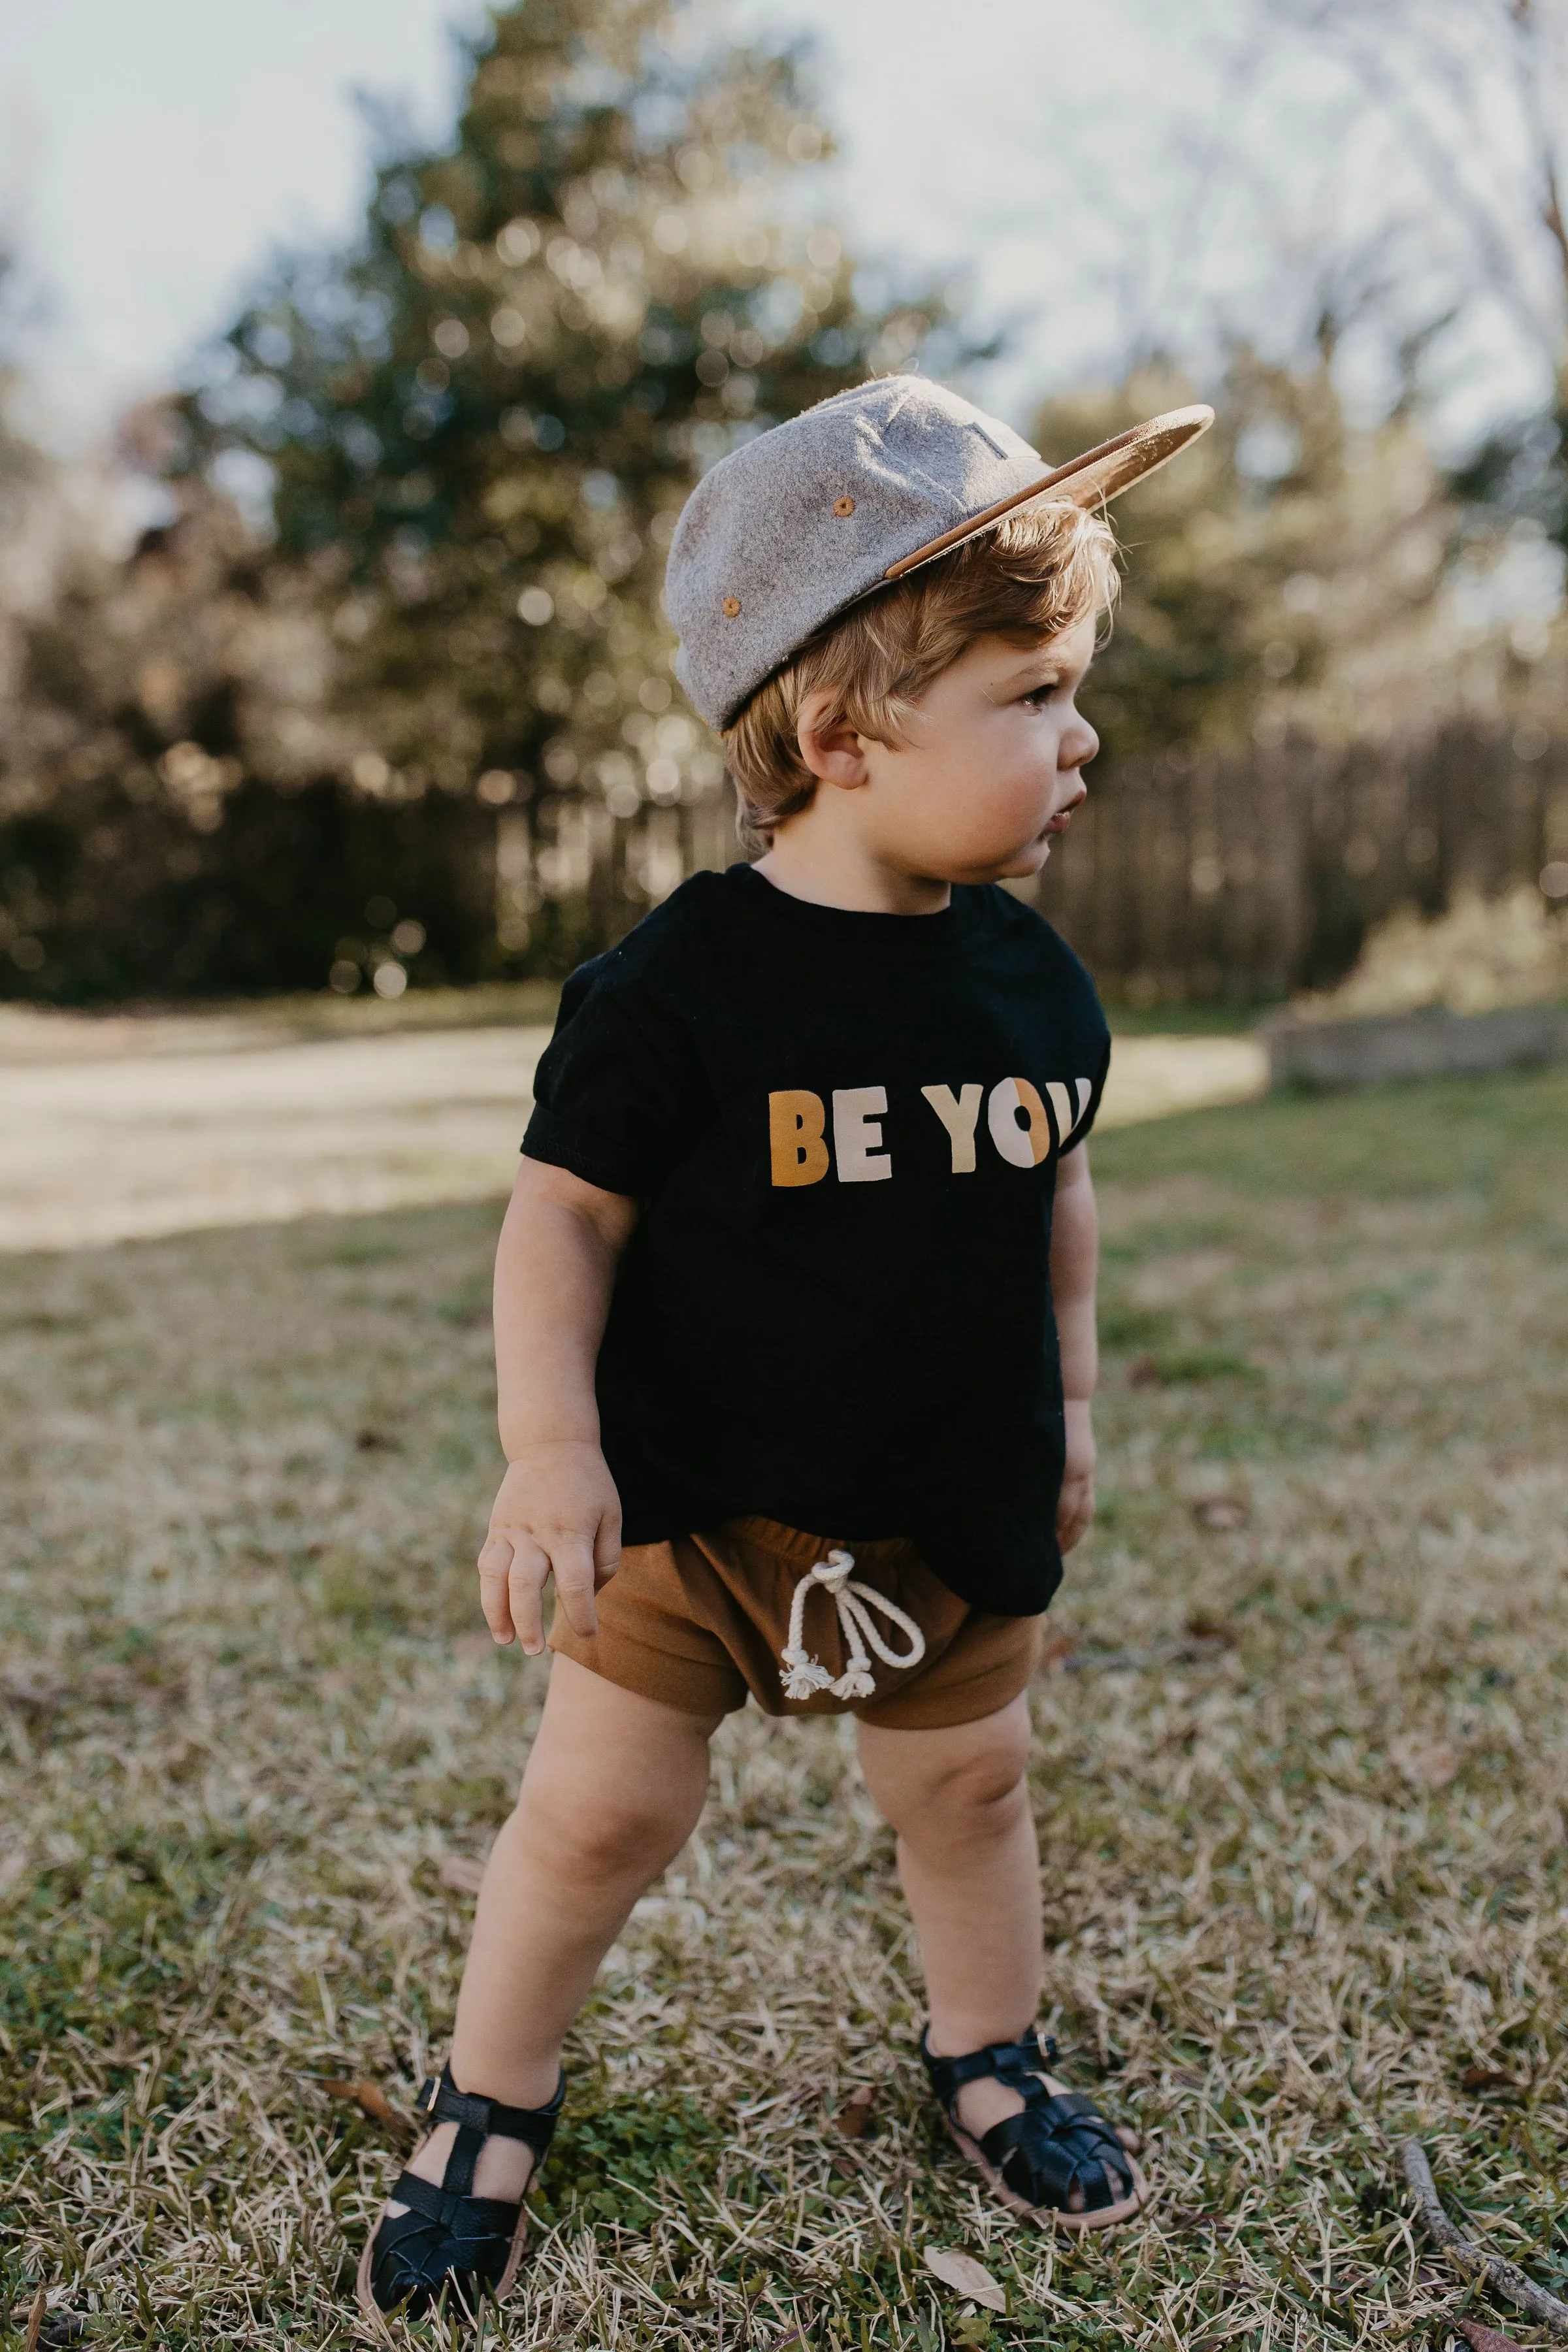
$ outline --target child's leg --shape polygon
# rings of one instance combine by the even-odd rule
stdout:
[[[927,1730],[893,1729],[863,1722],[859,1726],[859,1759],[870,1794],[897,1832],[900,1875],[918,1934],[927,1981],[931,2049],[938,2055],[954,2055],[1021,2037],[1036,2020],[1042,1974],[1042,1928],[1038,1851],[1026,1778],[1030,1727],[1026,1699],[1022,1695],[999,1712],[966,1725]],[[964,2085],[957,2103],[965,2127],[976,2137],[1023,2105],[1019,2095],[994,2079]]]
[[[708,1790],[708,1743],[715,1724],[626,1691],[565,1657],[556,1656],[542,1721],[514,1810],[497,1837],[486,1868],[458,2001],[450,2069],[459,2090],[526,2108],[544,2105],[555,2093],[563,2035],[589,1991],[599,1963],[638,1898],[685,1843],[700,1816]],[[509,2199],[520,2196],[531,2167],[531,2152],[522,2143],[496,2136],[486,2142],[479,2160],[474,2194]],[[409,2169],[438,2182],[457,2126],[442,2123],[411,2160]]]

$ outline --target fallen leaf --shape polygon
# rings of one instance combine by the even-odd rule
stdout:
[[[1216,1647],[1233,1648],[1236,1639],[1235,1632],[1224,1621],[1200,1612],[1190,1614],[1185,1622],[1185,1631],[1190,1639]]]
[[[40,2333],[39,2343],[42,2352],[59,2352],[59,2348],[79,2344],[89,2335],[89,2324],[84,2318],[67,2311],[57,2311],[47,2315]]]
[[[366,2115],[382,2124],[397,2126],[401,2120],[384,2092],[374,2082],[363,2079],[356,2081],[324,2079],[319,2082],[319,2087],[330,2096],[346,2104],[354,2104]]]
[[[922,2255],[926,2268],[936,2277],[960,2294],[1005,2315],[1008,2303],[1005,2289],[977,2260],[961,2251],[927,2246]]]
[[[457,1891],[472,1895],[479,1891],[483,1877],[485,1865],[481,1860],[457,1854],[445,1854],[437,1864],[437,1875],[443,1884]]]
[[[1193,1506],[1194,1518],[1200,1526],[1214,1531],[1229,1531],[1246,1525],[1249,1515],[1247,1506],[1240,1498],[1221,1494],[1201,1499]]]
[[[1054,1635],[1045,1643],[1040,1653],[1039,1664],[1043,1671],[1056,1673],[1063,1671],[1068,1659],[1074,1654],[1077,1646],[1076,1638],[1071,1634],[1065,1632]]]
[[[858,2139],[865,2134],[870,2119],[875,2095],[873,2085],[862,2084],[855,2090],[835,2116],[834,2125],[837,2131],[846,2138]]]
[[[1150,1354],[1140,1354],[1132,1359],[1128,1367],[1128,1378],[1130,1385],[1136,1389],[1152,1388],[1163,1385],[1163,1377],[1156,1360]]]
[[[25,2352],[36,2352],[47,2308],[46,2290],[40,2285],[37,2292],[28,2314],[25,2340]]]
[[[1472,2347],[1472,2352],[1523,2352],[1523,2348],[1515,2340],[1498,2331],[1464,2318],[1455,2318],[1450,2323]]]
[[[1465,2070],[1459,2077],[1461,2087],[1468,2091],[1476,2092],[1505,2086],[1512,2088],[1519,2087],[1512,2077],[1506,2072],[1493,2068],[1471,2067]]]

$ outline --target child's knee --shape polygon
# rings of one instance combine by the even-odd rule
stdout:
[[[525,1786],[512,1819],[513,1831],[547,1864],[573,1880],[620,1881],[637,1875],[655,1876],[684,1844],[691,1825],[684,1811],[644,1791],[626,1790],[606,1802],[598,1791],[590,1800],[564,1789],[531,1790]]]
[[[983,1830],[1010,1827],[1016,1817],[1028,1807],[1026,1776],[1026,1744],[1000,1741],[961,1760],[938,1778],[931,1792],[931,1811],[953,1824]]]
[[[1009,1707],[1000,1715],[958,1733],[933,1734],[929,1748],[918,1734],[907,1749],[865,1757],[875,1792],[895,1827],[904,1835],[983,1836],[1008,1831],[1028,1808],[1026,1777],[1030,1727],[1023,1707]]]

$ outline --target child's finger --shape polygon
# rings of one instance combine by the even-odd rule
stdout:
[[[511,1541],[494,1532],[488,1537],[478,1559],[482,1610],[488,1626],[497,1643],[505,1645],[512,1640],[514,1629],[509,1604],[508,1581],[515,1551]]]
[[[515,1544],[508,1585],[510,1620],[525,1655],[539,1655],[544,1648],[542,1622],[542,1590],[552,1563],[536,1543],[524,1537]]]
[[[1065,1552],[1074,1548],[1086,1533],[1093,1517],[1094,1501],[1092,1486],[1086,1483],[1065,1492],[1058,1511],[1057,1530],[1059,1548]]]
[[[580,1636],[590,1637],[597,1633],[594,1547],[586,1536],[560,1537],[552,1547],[552,1564],[558,1598],[570,1625]]]
[[[596,1583],[603,1584],[619,1569],[621,1555],[621,1517],[618,1509],[605,1512],[600,1522],[594,1547],[594,1563]]]

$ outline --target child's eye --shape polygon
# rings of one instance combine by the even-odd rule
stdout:
[[[1037,709],[1044,708],[1059,690],[1062,682],[1058,679],[1049,679],[1030,690],[1021,698],[1026,707]]]

